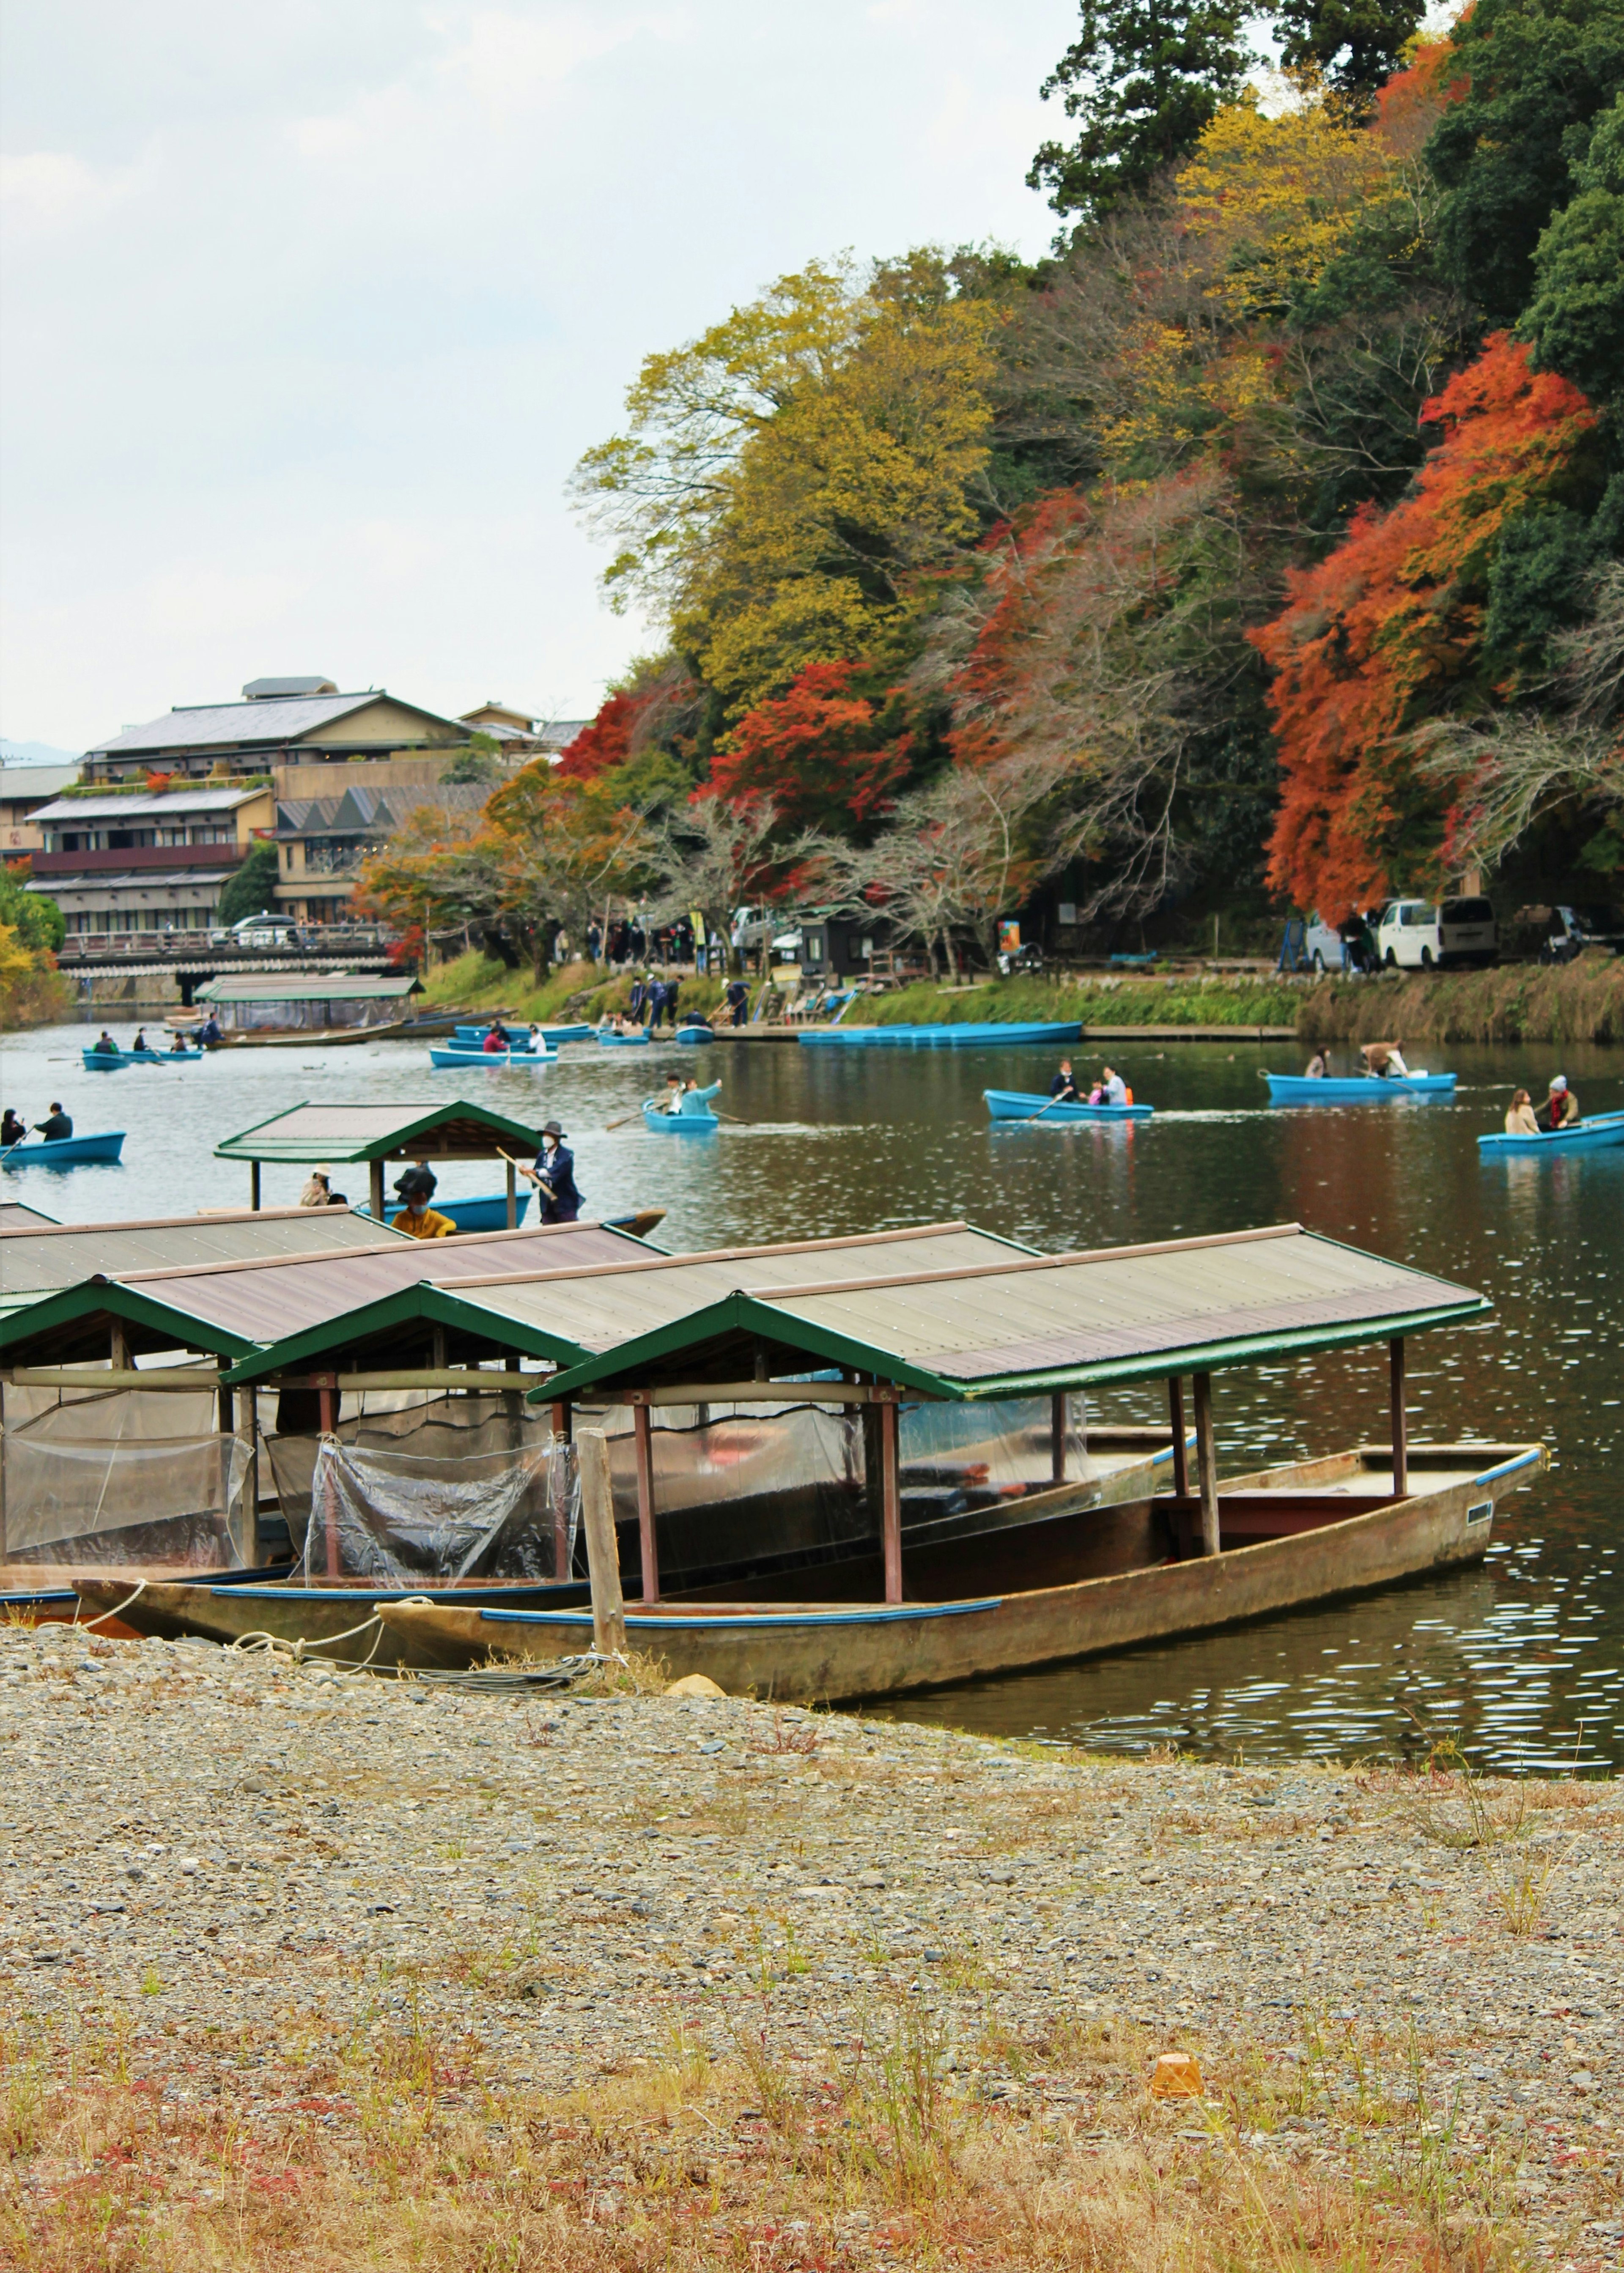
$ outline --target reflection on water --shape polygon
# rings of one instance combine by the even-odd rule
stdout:
[[[827,1234],[957,1216],[1049,1250],[1163,1239],[1289,1219],[1482,1289],[1498,1306],[1489,1322],[1411,1341],[1411,1429],[1417,1438],[1545,1437],[1553,1472],[1503,1505],[1492,1555],[1483,1568],[1162,1647],[906,1701],[908,1717],[1131,1747],[1167,1741],[1228,1753],[1349,1752],[1425,1742],[1416,1725],[1463,1729],[1487,1759],[1522,1765],[1624,1758],[1621,1437],[1624,1369],[1624,1150],[1568,1159],[1478,1161],[1474,1133],[1498,1125],[1514,1081],[1538,1091],[1560,1069],[1590,1112],[1624,1106],[1624,1069],[1604,1050],[1430,1051],[1462,1076],[1456,1100],[1270,1110],[1259,1069],[1297,1062],[1290,1046],[1179,1045],[1111,1050],[1155,1120],[1125,1126],[988,1126],[981,1088],[1046,1086],[1049,1056],[1033,1049],[845,1054],[771,1045],[708,1049],[705,1072],[726,1081],[719,1104],[748,1122],[691,1144],[605,1126],[695,1055],[672,1044],[637,1054],[573,1047],[541,1073],[432,1072],[420,1044],[229,1052],[192,1069],[84,1075],[77,1025],[0,1045],[0,1099],[36,1121],[60,1097],[81,1127],[129,1130],[122,1168],[0,1173],[0,1192],[77,1221],[242,1203],[247,1172],[210,1157],[214,1143],[303,1099],[355,1102],[475,1096],[530,1124],[555,1114],[570,1132],[590,1212],[660,1201],[671,1210],[661,1239],[684,1248]],[[1329,1451],[1385,1434],[1385,1353],[1373,1350],[1219,1376],[1214,1398],[1223,1463],[1232,1470]],[[1159,1391],[1136,1387],[1101,1399],[1102,1415],[1159,1418]],[[490,1171],[465,1164],[446,1172],[448,1197],[497,1188]],[[267,1204],[290,1203],[304,1171],[267,1171]]]

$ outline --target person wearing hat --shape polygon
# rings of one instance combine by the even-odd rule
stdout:
[[[544,1125],[535,1168],[521,1167],[520,1172],[538,1186],[541,1220],[545,1223],[569,1223],[577,1221],[583,1199],[575,1182],[573,1154],[564,1140],[566,1134],[555,1120]]]
[[[330,1171],[324,1166],[312,1170],[298,1197],[297,1204],[302,1208],[325,1207],[330,1204]]]
[[[440,1238],[453,1234],[455,1227],[452,1219],[433,1210],[429,1204],[436,1180],[426,1168],[409,1170],[396,1183],[405,1204],[391,1220],[391,1227],[417,1239]]]
[[[395,1188],[403,1204],[409,1201],[414,1191],[420,1191],[425,1201],[432,1201],[437,1188],[437,1178],[425,1160],[420,1160],[404,1171],[395,1181]]]
[[[1537,1118],[1541,1128],[1551,1131],[1576,1125],[1580,1121],[1581,1114],[1577,1100],[1568,1085],[1566,1076],[1560,1074],[1551,1079],[1546,1103],[1539,1109]]]

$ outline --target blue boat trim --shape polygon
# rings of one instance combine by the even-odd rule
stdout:
[[[803,1031],[797,1039],[802,1046],[965,1046],[1034,1043],[1053,1044],[1080,1041],[1082,1030],[1076,1021],[1048,1022],[975,1022],[882,1025]]]
[[[1540,1456],[1538,1451],[1530,1451],[1521,1454],[1504,1463],[1473,1478],[1473,1488],[1478,1488],[1512,1474],[1537,1462]]]
[[[1116,1105],[1091,1105],[1085,1101],[1058,1103],[1044,1094],[989,1090],[981,1092],[993,1123],[1002,1126],[1018,1126],[1041,1119],[1044,1126],[1132,1121],[1151,1118],[1154,1109],[1147,1104]]]
[[[339,1589],[329,1586],[295,1587],[285,1584],[236,1583],[216,1580],[208,1587],[211,1594],[280,1601],[333,1602],[336,1598],[352,1602],[363,1609],[374,1602],[403,1602],[427,1598],[436,1602],[468,1602],[492,1593],[502,1581],[471,1582],[461,1587],[368,1587],[363,1585]],[[515,1582],[529,1587],[554,1585],[560,1592],[576,1591],[585,1595],[588,1582],[584,1580]],[[513,1617],[530,1615],[515,1611],[501,1614]],[[569,1612],[533,1614],[566,1616]]]
[[[628,1629],[695,1632],[715,1628],[726,1631],[838,1626],[949,1617],[1001,1609],[1004,1597],[939,1604],[913,1604],[846,1611],[825,1611],[674,1616],[640,1612],[632,1603],[625,1607]],[[481,1621],[590,1626],[590,1610],[525,1611],[489,1608],[480,1609]]]

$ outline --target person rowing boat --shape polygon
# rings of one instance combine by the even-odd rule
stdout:
[[[1547,1099],[1536,1115],[1538,1126],[1543,1131],[1552,1132],[1577,1125],[1582,1117],[1578,1101],[1564,1076],[1558,1074],[1550,1082]]]
[[[1081,1102],[1073,1076],[1071,1062],[1068,1058],[1060,1061],[1058,1071],[1049,1084],[1049,1094],[1052,1100],[1062,1102]]]

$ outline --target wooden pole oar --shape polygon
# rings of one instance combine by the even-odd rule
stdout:
[[[736,1116],[712,1106],[710,1110],[714,1117],[727,1120],[741,1126],[754,1127],[759,1125],[751,1121],[746,1120],[740,1116]]]
[[[1040,1118],[1055,1106],[1063,1102],[1080,1103],[1085,1102],[1074,1091],[1071,1098],[1066,1099],[1062,1095],[1052,1096],[1046,1104],[1036,1113],[1026,1117],[1029,1123]]]
[[[641,1105],[634,1112],[620,1117],[605,1125],[605,1133],[608,1133],[641,1116],[643,1108]]]

